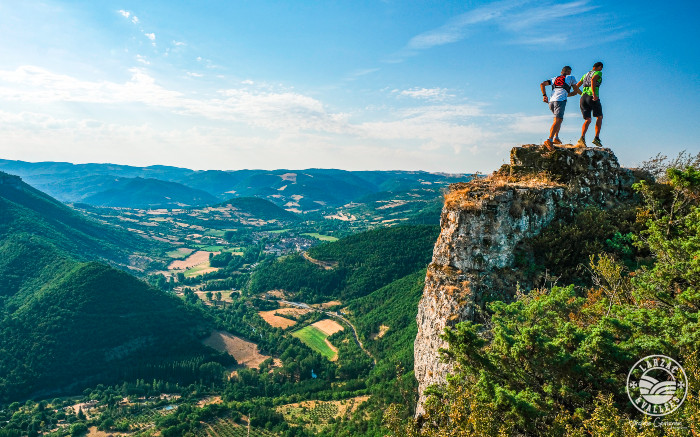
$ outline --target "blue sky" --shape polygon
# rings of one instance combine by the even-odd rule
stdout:
[[[698,82],[700,9],[695,2],[674,2],[577,0],[571,1],[330,1],[36,1],[0,2],[0,158],[33,161],[104,162],[137,165],[165,164],[197,169],[294,168],[391,169],[488,173],[507,161],[510,147],[545,140],[552,117],[542,100],[538,83],[558,74],[564,64],[571,65],[577,78],[586,73],[596,60],[605,62],[601,95],[605,116],[601,139],[616,152],[623,165],[634,166],[660,152],[672,156],[683,150],[700,152],[700,86]],[[577,98],[569,102],[561,136],[564,141],[576,142],[582,121]]]

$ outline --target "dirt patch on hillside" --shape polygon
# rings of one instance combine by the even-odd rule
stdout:
[[[188,257],[184,260],[177,260],[172,262],[168,267],[168,269],[172,270],[176,269],[180,270],[184,270],[209,262],[209,254],[212,253],[215,255],[221,253],[219,252],[198,251]]]
[[[311,306],[323,309],[327,309],[335,306],[342,305],[342,302],[337,300],[333,300],[333,301],[326,302],[324,303],[311,305]]]
[[[251,368],[256,368],[264,361],[271,357],[260,354],[257,344],[244,340],[229,333],[222,331],[214,331],[208,338],[203,341],[204,344],[222,352],[225,352],[234,357],[239,364]]]
[[[305,252],[303,252],[302,255],[305,259],[314,264],[326,270],[331,270],[338,266],[338,262],[321,261],[313,258]]]
[[[266,311],[261,311],[258,313],[267,323],[273,327],[277,327],[285,329],[296,324],[296,321],[286,317],[284,317],[285,315],[296,316],[303,315],[309,312],[311,310],[299,308],[281,308],[276,310]]]
[[[210,396],[212,397],[207,397],[201,400],[197,403],[197,406],[201,408],[207,405],[214,404],[222,404],[223,402],[221,396]]]
[[[334,362],[338,360],[338,350],[326,337],[324,340],[327,346],[334,352],[334,356],[329,360],[332,362]]]
[[[279,289],[274,289],[276,290],[271,290],[266,292],[267,296],[272,298],[281,299],[286,299],[288,298],[288,294],[285,290]]]
[[[358,220],[356,216],[351,214],[347,214],[343,212],[339,212],[339,213],[332,215],[328,215],[324,216],[324,218],[329,219],[334,219],[344,221],[353,221]]]
[[[370,337],[371,340],[376,340],[383,337],[389,329],[389,326],[384,325],[380,325],[378,333],[371,334]]]
[[[344,330],[343,326],[337,322],[331,319],[325,319],[318,321],[311,325],[318,329],[328,336],[332,335],[337,332]]]

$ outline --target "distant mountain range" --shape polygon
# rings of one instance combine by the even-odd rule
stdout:
[[[142,208],[183,208],[212,205],[235,197],[253,197],[264,198],[289,211],[298,213],[322,210],[340,206],[383,192],[407,191],[429,187],[435,184],[443,186],[453,182],[466,182],[472,175],[462,174],[457,175],[416,171],[349,171],[329,169],[277,170],[198,171],[182,168],[162,166],[138,167],[109,164],[77,164],[50,162],[31,163],[22,161],[0,160],[0,170],[20,176],[29,184],[61,201],[69,203],[83,203],[95,206]]]

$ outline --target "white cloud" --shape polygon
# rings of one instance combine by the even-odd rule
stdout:
[[[142,55],[138,54],[137,53],[136,58],[137,62],[147,65],[150,65],[150,63],[147,59],[147,58]]]
[[[145,35],[149,40],[154,41],[156,40],[156,35],[153,33],[144,33],[144,37]]]
[[[199,77],[203,77],[204,75],[200,73],[190,72],[186,72],[187,76],[201,78]]]
[[[123,10],[119,10],[118,13],[123,16],[123,17],[128,18],[131,16],[131,12]]]
[[[21,160],[18,147],[33,148],[36,160],[106,161],[121,162],[128,158],[135,164],[164,164],[210,168],[234,168],[241,159],[239,166],[264,168],[290,166],[294,163],[299,167],[385,168],[388,164],[395,168],[458,171],[455,155],[472,156],[495,146],[503,131],[512,128],[529,132],[528,126],[545,126],[547,117],[528,120],[523,116],[493,115],[485,113],[483,104],[444,104],[431,98],[447,93],[442,89],[417,88],[405,91],[413,106],[400,109],[388,107],[359,110],[352,114],[330,111],[322,101],[297,91],[246,80],[237,88],[226,88],[211,94],[185,92],[161,86],[145,69],[134,68],[126,82],[88,81],[31,66],[25,66],[9,71],[0,71],[0,136],[7,147],[0,145],[2,155]],[[176,157],[188,156],[193,143],[197,145],[197,158],[184,160]],[[117,122],[112,115],[115,110],[125,115]]]
[[[442,101],[448,98],[453,96],[448,94],[448,90],[443,88],[411,88],[413,89],[404,90],[399,92],[400,96],[405,96],[417,99],[420,99],[436,101]]]

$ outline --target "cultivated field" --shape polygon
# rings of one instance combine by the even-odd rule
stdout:
[[[290,423],[303,422],[306,428],[316,431],[321,430],[331,419],[345,417],[349,417],[360,405],[368,400],[370,396],[360,396],[358,397],[335,401],[304,401],[299,403],[289,404],[277,407],[277,411],[283,414],[286,421]]]
[[[273,327],[277,327],[285,329],[296,324],[296,321],[283,316],[287,315],[296,316],[303,315],[309,312],[311,310],[300,308],[281,308],[276,310],[266,311],[260,311],[258,314],[269,324]]]
[[[183,260],[177,260],[172,262],[168,267],[169,270],[184,270],[189,269],[202,264],[208,264],[209,260],[209,253],[214,253],[215,256],[219,252],[212,252],[204,251],[200,250],[191,255]]]
[[[341,324],[331,319],[324,319],[319,321],[312,324],[311,326],[314,326],[328,336],[335,334],[335,333],[343,330],[345,328]]]
[[[180,247],[180,248],[174,250],[167,253],[166,254],[168,257],[173,258],[179,260],[183,260],[193,253],[195,249],[192,249],[184,247]]]
[[[276,435],[266,430],[253,427],[249,429],[247,426],[236,423],[229,419],[224,419],[218,418],[211,422],[203,424],[203,428],[196,434],[199,437],[273,437]]]
[[[214,331],[208,338],[203,341],[204,344],[222,352],[225,352],[234,357],[239,364],[251,368],[256,368],[264,361],[271,357],[263,355],[258,351],[258,347],[255,343],[249,342],[226,332],[220,331]]]
[[[318,352],[329,360],[333,361],[337,359],[337,350],[327,339],[328,335],[319,329],[312,325],[310,325],[292,333],[292,335],[298,338],[309,347]]]

